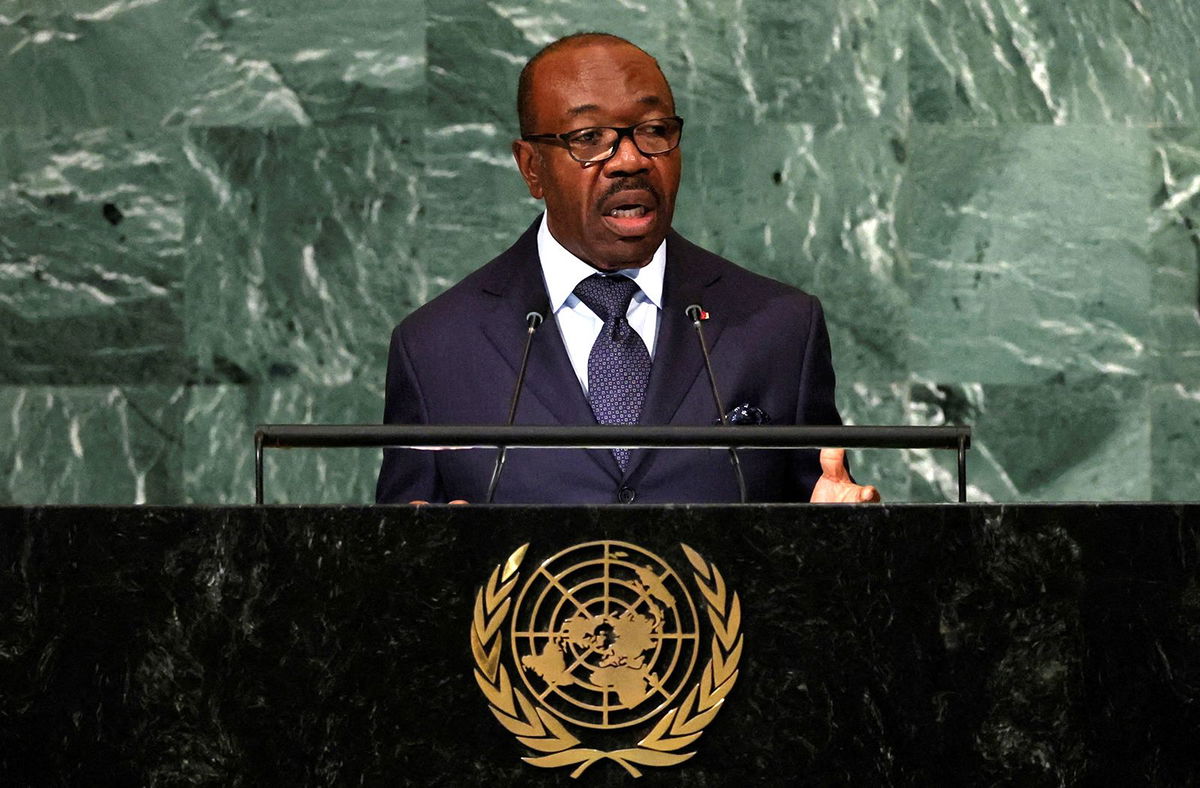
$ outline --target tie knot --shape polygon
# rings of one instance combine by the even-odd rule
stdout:
[[[637,283],[630,278],[622,275],[604,276],[596,273],[581,281],[574,290],[574,294],[606,323],[615,317],[622,317],[627,313],[631,300],[639,289]]]

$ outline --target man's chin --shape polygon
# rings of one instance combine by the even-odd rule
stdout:
[[[643,267],[650,262],[655,251],[661,243],[661,238],[643,236],[641,237],[623,237],[607,245],[601,254],[596,255],[592,264],[602,270],[617,270]]]

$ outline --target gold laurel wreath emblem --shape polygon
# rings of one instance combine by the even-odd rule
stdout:
[[[518,569],[529,544],[522,545],[501,565],[496,566],[485,585],[476,594],[470,643],[476,664],[474,675],[496,719],[525,746],[547,755],[523,758],[527,763],[544,768],[576,766],[570,777],[577,778],[593,763],[609,758],[622,766],[635,778],[642,775],[635,765],[661,767],[677,765],[691,758],[696,752],[677,752],[694,744],[716,715],[736,681],[743,644],[740,601],[736,592],[728,596],[723,578],[717,568],[689,546],[680,544],[694,571],[694,580],[705,598],[713,633],[710,658],[697,684],[693,686],[681,704],[664,712],[636,747],[607,751],[585,747],[551,712],[536,706],[511,681],[502,660],[501,628],[510,611],[512,592],[518,580]]]

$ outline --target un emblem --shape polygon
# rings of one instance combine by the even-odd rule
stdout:
[[[689,683],[704,646],[697,609],[687,584],[665,560],[635,545],[617,541],[598,541],[576,545],[546,559],[523,579],[520,570],[528,545],[522,546],[497,568],[476,595],[471,640],[476,666],[475,677],[498,721],[526,747],[543,754],[524,758],[530,764],[548,768],[574,766],[574,778],[598,760],[610,759],[640,777],[638,766],[670,766],[688,760],[695,751],[686,752],[712,720],[735,681],[742,648],[740,604],[736,593],[728,594],[718,569],[685,544],[680,546],[693,571],[692,579],[702,596],[711,630],[709,657],[697,681]],[[634,745],[609,750],[586,746],[579,737],[589,729],[615,731],[640,725],[649,728]],[[512,659],[503,659],[503,641],[508,640]],[[519,677],[519,684],[510,679],[509,666]]]

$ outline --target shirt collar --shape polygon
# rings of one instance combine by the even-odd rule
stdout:
[[[567,301],[580,281],[599,272],[563,247],[550,233],[544,213],[537,237],[538,250],[543,277],[546,284],[552,312],[557,312]],[[661,310],[666,257],[666,240],[664,239],[652,256],[650,263],[640,268],[622,270],[620,273],[636,281],[641,291],[654,306]]]

